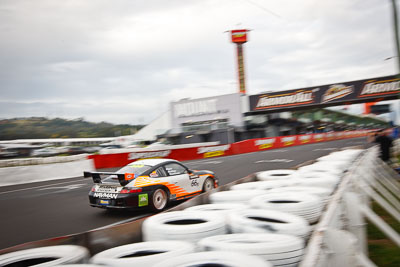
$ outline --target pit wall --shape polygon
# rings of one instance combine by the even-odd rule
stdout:
[[[294,146],[344,139],[366,136],[371,131],[367,130],[360,130],[356,131],[334,132],[286,136],[266,138],[262,138],[246,140],[230,144],[212,146],[192,147],[187,148],[150,150],[134,151],[130,152],[112,154],[90,155],[88,159],[93,159],[94,163],[96,169],[113,168],[125,166],[127,164],[143,158],[168,158],[180,161],[196,160],[200,159],[234,155],[268,150]]]

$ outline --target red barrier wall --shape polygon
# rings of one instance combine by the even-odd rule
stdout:
[[[131,162],[145,158],[169,158],[181,161],[193,160],[207,158],[233,155],[260,151],[301,145],[350,138],[365,136],[368,134],[368,130],[359,131],[337,132],[310,134],[287,136],[254,139],[246,140],[230,144],[213,146],[201,147],[162,150],[112,154],[91,155],[89,158],[94,160],[95,169],[122,167]]]

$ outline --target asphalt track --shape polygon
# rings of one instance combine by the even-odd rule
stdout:
[[[0,249],[28,242],[84,232],[114,224],[137,217],[147,216],[148,212],[108,212],[101,209],[90,207],[88,203],[88,193],[93,183],[91,179],[80,177],[75,178],[4,187],[0,187],[1,216],[0,221]],[[277,169],[292,168],[307,161],[312,160],[344,147],[367,145],[365,138],[354,138],[343,140],[326,142],[246,154],[184,162],[188,167],[194,169],[205,169],[214,171],[220,179],[220,185],[226,184],[258,171]]]

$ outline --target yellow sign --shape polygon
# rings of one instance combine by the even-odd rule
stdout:
[[[204,153],[204,158],[206,158],[220,156],[224,155],[224,151],[211,151],[213,152],[208,152]]]
[[[263,144],[259,146],[260,151],[262,149],[267,149],[272,147],[273,145],[273,143],[268,143],[270,144]]]

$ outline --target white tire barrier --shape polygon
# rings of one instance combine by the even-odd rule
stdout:
[[[191,243],[183,241],[174,241],[157,241],[136,243],[115,247],[101,252],[93,256],[90,260],[91,263],[102,265],[117,267],[142,266],[152,266],[161,261],[174,257],[195,252],[195,246]]]
[[[303,186],[320,187],[329,188],[333,191],[336,187],[340,181],[339,177],[328,176],[324,177],[323,176],[321,177],[313,177],[301,178],[297,179],[297,183],[296,186]]]
[[[52,246],[35,248],[12,252],[6,254],[0,255],[0,266],[31,266],[33,265],[42,267],[46,267],[59,265],[70,264],[87,263],[89,258],[89,251],[85,248],[81,246],[73,245],[60,245],[58,246]]]
[[[249,210],[234,211],[228,214],[228,221],[232,233],[273,233],[294,235],[303,238],[307,238],[310,233],[310,228],[308,222],[302,217],[287,213],[273,210],[255,209],[247,209]]]
[[[196,242],[201,239],[209,236],[227,233],[227,226],[225,222],[225,218],[214,212],[186,211],[173,211],[164,213],[157,214],[150,217],[143,222],[142,227],[143,240],[146,241],[169,240],[182,240],[192,242]]]
[[[260,234],[238,234],[222,235],[210,237],[200,240],[198,244],[200,248],[204,250],[219,251],[225,250],[233,252],[239,252],[259,256],[270,262],[275,266],[297,266],[301,259],[304,252],[304,241],[296,236],[279,234],[269,234],[264,233]],[[253,266],[249,264],[244,266]]]
[[[322,211],[323,206],[319,197],[310,194],[302,193],[289,192],[284,194],[278,193],[271,193],[263,195],[258,196],[251,199],[250,206],[253,208],[271,210],[275,210],[285,212],[299,216],[307,220],[310,224],[314,223],[318,221]]]
[[[272,189],[267,193],[277,193],[286,194],[290,192],[306,193],[308,194],[315,195],[321,198],[322,202],[324,205],[329,201],[331,193],[332,193],[333,189],[331,188],[316,187],[304,186],[290,186],[292,187],[278,188]]]
[[[297,180],[293,179],[288,179],[290,180],[280,180],[262,181],[250,182],[242,183],[231,186],[230,190],[251,190],[255,189],[262,190],[266,190],[288,186],[295,185]]]
[[[345,169],[343,166],[337,166],[337,163],[336,165],[332,162],[324,161],[320,161],[322,162],[318,162],[298,168],[298,173],[296,175],[301,176],[303,172],[307,172],[311,171],[315,172],[328,173],[340,176],[344,174],[343,173]]]
[[[243,267],[247,266],[256,267],[273,267],[273,265],[262,258],[257,256],[244,254],[239,252],[221,251],[210,251],[206,252],[201,252],[189,254],[184,255],[179,257],[173,258],[163,261],[153,267],[183,267],[206,266],[211,266],[218,267],[216,266],[227,267]]]
[[[64,265],[55,265],[55,267],[104,267],[103,265],[89,264],[68,264]]]
[[[362,149],[350,149],[346,150],[334,152],[333,152],[325,156],[318,158],[317,161],[345,161],[350,163],[356,159],[363,151]]]
[[[230,212],[234,210],[240,210],[248,207],[249,206],[244,204],[238,203],[220,203],[216,204],[206,204],[193,206],[185,209],[185,211],[200,211],[213,212],[217,212],[225,214]]]
[[[231,191],[223,191],[215,192],[209,195],[209,199],[212,204],[221,203],[242,203],[246,204],[251,198],[255,196],[260,195],[267,193],[267,191],[265,190],[233,190]]]
[[[296,170],[286,169],[277,169],[279,170],[274,170],[264,171],[256,173],[257,180],[265,181],[274,180],[284,180],[288,179],[293,178],[293,176],[296,172]]]

